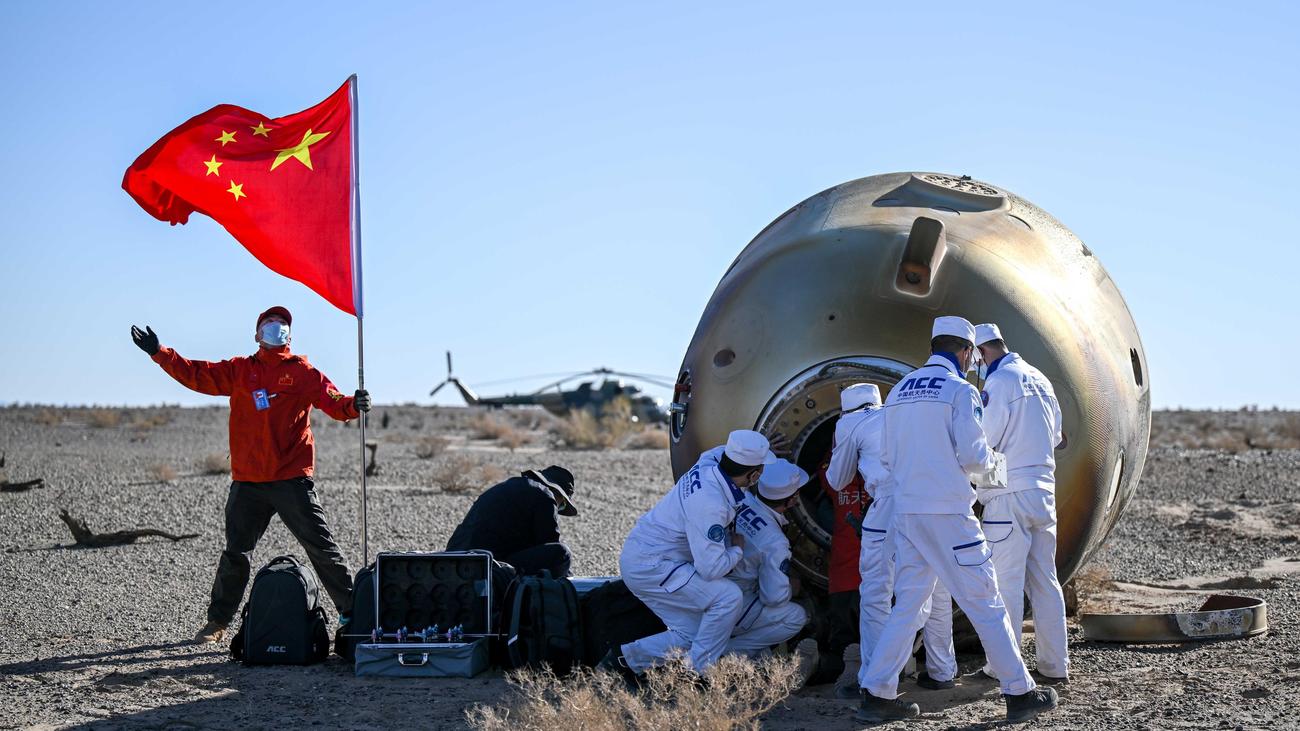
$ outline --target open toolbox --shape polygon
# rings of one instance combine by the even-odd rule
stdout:
[[[492,555],[485,551],[460,552],[382,552],[376,556],[374,586],[377,624],[368,640],[357,646],[355,672],[360,676],[408,677],[472,677],[488,666],[488,640],[495,632],[492,622]]]

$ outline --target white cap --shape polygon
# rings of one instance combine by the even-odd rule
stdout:
[[[778,459],[766,467],[760,477],[757,486],[759,495],[770,500],[783,500],[792,496],[804,485],[809,481],[809,475],[801,468],[783,459]]]
[[[964,318],[953,316],[942,316],[934,319],[931,338],[947,335],[964,339],[973,343],[975,342],[975,330],[972,324]]]
[[[1003,338],[997,325],[993,323],[986,323],[975,326],[975,340],[973,341],[977,346],[982,345],[993,340],[1002,340]]]
[[[772,464],[778,459],[770,450],[769,440],[760,433],[750,430],[737,430],[730,433],[723,453],[735,463],[746,466],[754,466]]]
[[[865,405],[879,406],[881,402],[880,392],[876,384],[864,383],[849,385],[840,394],[842,412],[847,413],[860,408]]]

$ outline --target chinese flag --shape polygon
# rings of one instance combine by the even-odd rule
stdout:
[[[353,168],[352,79],[312,109],[276,119],[234,105],[219,105],[187,121],[158,140],[127,169],[121,186],[152,216],[175,225],[185,223],[195,210],[216,220],[258,260],[277,273],[300,282],[346,312],[355,315],[351,242],[351,198]]]

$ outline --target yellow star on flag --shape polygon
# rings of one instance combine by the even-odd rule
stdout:
[[[256,127],[251,127],[255,136],[261,136],[269,138],[269,132],[271,128],[266,127],[261,121]]]
[[[208,167],[205,175],[219,175],[219,167],[225,163],[216,160],[215,153],[209,161],[203,161],[203,164]]]
[[[302,141],[293,147],[280,149],[270,169],[274,170],[285,161],[291,158],[297,159],[309,169],[313,169],[310,156],[309,147],[327,136],[330,132],[315,134],[309,128],[304,135]]]
[[[232,179],[231,187],[225,192],[231,193],[237,202],[242,197],[247,197],[246,195],[242,190],[243,184],[236,184]]]
[[[228,132],[223,130],[220,137],[213,140],[220,142],[223,147],[229,142],[235,142],[235,132]]]

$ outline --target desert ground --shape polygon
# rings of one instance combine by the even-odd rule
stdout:
[[[0,493],[0,582],[5,594],[0,652],[0,728],[184,729],[209,728],[462,728],[466,707],[510,702],[511,688],[498,670],[470,680],[361,680],[337,655],[314,667],[244,667],[229,660],[227,648],[187,642],[202,622],[221,539],[226,486],[226,409],[161,407],[149,409],[11,407],[0,409],[0,449],[6,460],[0,480],[14,486],[40,478],[44,486]],[[1202,412],[1158,412],[1150,454],[1138,493],[1100,555],[1082,573],[1076,587],[1084,607],[1194,609],[1209,592],[1230,591],[1266,599],[1271,629],[1253,639],[1174,645],[1128,646],[1088,642],[1071,619],[1072,683],[1061,691],[1061,706],[1035,725],[1071,729],[1243,729],[1300,727],[1300,414],[1262,411]],[[668,489],[671,479],[667,453],[657,435],[627,435],[612,448],[597,449],[600,435],[565,433],[562,423],[535,411],[488,417],[463,409],[379,406],[371,419],[379,472],[370,479],[370,550],[438,550],[478,491],[509,473],[558,462],[577,475],[581,515],[562,524],[580,575],[615,574],[618,549],[636,517]],[[355,562],[361,558],[357,429],[316,416],[317,486],[345,553]],[[1004,709],[993,684],[968,678],[953,691],[927,692],[908,682],[902,688],[924,711],[908,728],[982,728],[997,725]],[[850,701],[835,700],[828,688],[798,691],[762,721],[767,729],[856,729]],[[101,532],[148,527],[198,537],[175,542],[154,536],[114,548],[75,547],[60,508]],[[254,555],[254,567],[283,552],[303,553],[276,520]],[[976,669],[979,657],[962,657],[965,671]]]

